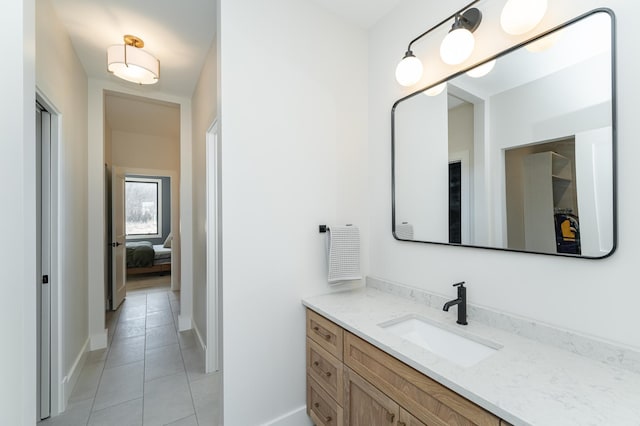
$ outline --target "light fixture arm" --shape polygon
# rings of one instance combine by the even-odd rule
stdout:
[[[411,48],[413,44],[431,32],[449,21],[453,18],[456,18],[461,15],[465,11],[475,4],[481,0],[474,0],[465,6],[437,24],[415,38],[409,43],[407,50],[409,52],[411,52]]]

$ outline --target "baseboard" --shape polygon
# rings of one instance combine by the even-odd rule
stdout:
[[[187,316],[179,315],[178,320],[178,325],[179,331],[186,331],[192,329],[192,320],[190,316]]]
[[[196,323],[194,321],[193,326],[193,330],[200,344],[201,349],[206,352],[206,344],[205,344],[199,329],[198,328]]]
[[[91,335],[90,340],[89,350],[93,351],[106,348],[108,340],[108,330],[104,328],[104,331],[100,333]]]
[[[309,426],[314,425],[306,412],[306,405],[301,407],[283,415],[275,419],[265,423],[261,426]]]
[[[78,380],[87,358],[90,343],[90,339],[88,337],[76,358],[73,365],[62,380],[62,393],[63,397],[61,409],[66,409],[67,403]]]

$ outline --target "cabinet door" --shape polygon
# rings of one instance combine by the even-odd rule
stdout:
[[[402,408],[400,408],[398,426],[427,426],[426,424],[418,420],[418,419]]]
[[[345,367],[345,405],[344,412],[345,420],[344,422],[345,426],[398,426],[399,412],[399,405],[362,378],[356,373]]]

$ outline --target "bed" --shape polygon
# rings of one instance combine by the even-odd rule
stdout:
[[[171,271],[171,248],[169,243],[154,245],[150,242],[146,241],[140,241],[136,242],[126,242],[127,274],[130,275],[154,273],[165,273]]]

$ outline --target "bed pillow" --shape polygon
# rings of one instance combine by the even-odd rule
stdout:
[[[172,244],[172,233],[169,233],[169,234],[165,240],[163,244],[163,247],[166,248],[171,248]]]

